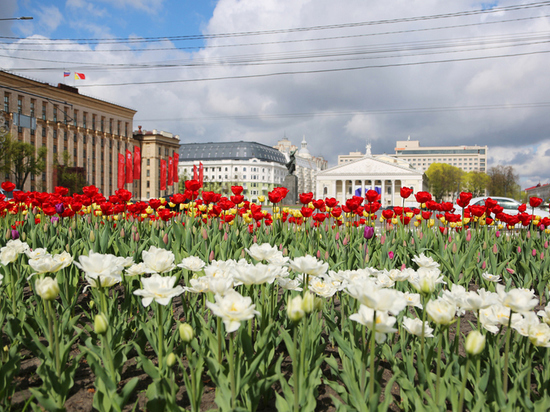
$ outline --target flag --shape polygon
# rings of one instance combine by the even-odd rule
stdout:
[[[133,179],[136,180],[140,180],[141,176],[141,158],[140,147],[136,146],[134,146],[134,156],[133,175]]]
[[[172,157],[169,156],[168,159],[168,186],[172,186],[174,182],[173,181],[173,161]]]
[[[133,170],[132,172],[133,166],[132,157],[132,153],[127,148],[126,153],[126,183],[133,183]]]
[[[125,156],[119,152],[118,157],[118,174],[117,185],[118,189],[122,189],[124,188],[125,180]]]
[[[198,174],[197,167],[195,164],[193,167],[193,180],[197,180],[198,182]]]
[[[177,183],[179,182],[179,153],[174,152],[173,156],[174,168],[174,182]]]
[[[81,73],[75,72],[75,79],[85,80],[85,74]]]
[[[203,185],[203,166],[202,162],[199,162],[199,181],[201,188]]]
[[[160,180],[160,190],[166,190],[167,170],[166,169],[166,160],[161,160]]]
[[[69,77],[71,72],[69,71],[64,71],[63,76],[65,77]]]

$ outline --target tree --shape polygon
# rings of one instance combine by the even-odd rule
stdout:
[[[87,185],[85,168],[81,167],[74,167],[70,159],[70,155],[67,150],[62,153],[63,160],[63,164],[59,164],[56,156],[54,159],[54,163],[57,173],[57,186],[65,187],[69,189],[69,195],[82,192],[82,188]]]
[[[47,150],[44,146],[37,150],[34,145],[8,137],[5,143],[4,156],[1,168],[3,172],[8,173],[14,176],[16,188],[22,189],[29,175],[36,175],[42,173],[46,168],[46,158]]]
[[[519,174],[515,173],[513,166],[505,166],[499,165],[491,167],[488,171],[490,182],[488,186],[489,196],[501,196],[514,198],[518,199],[520,196],[521,188],[519,184]]]
[[[491,180],[490,176],[483,172],[475,171],[470,171],[472,172],[465,173],[463,177],[463,191],[471,192],[474,197],[483,196],[488,187]]]
[[[426,176],[428,177],[430,190],[432,194],[438,202],[442,201],[444,197],[450,194],[455,193],[460,191],[460,186],[464,172],[460,169],[451,165],[443,163],[432,163],[426,172]]]

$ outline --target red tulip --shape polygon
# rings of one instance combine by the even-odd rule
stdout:
[[[400,192],[400,194],[403,199],[407,199],[413,193],[413,189],[411,188],[405,187],[401,187]]]
[[[535,208],[539,206],[543,203],[543,199],[536,197],[530,197],[529,199],[529,203],[532,208]]]
[[[268,198],[270,202],[275,204],[280,202],[283,198],[282,194],[278,191],[274,190],[268,193]]]
[[[519,206],[518,207],[518,211],[522,213],[525,212],[526,208],[526,206],[527,205],[523,204]]]
[[[232,185],[231,190],[234,195],[241,195],[244,189],[242,186],[233,186]]]
[[[325,201],[327,207],[333,208],[337,206],[339,202],[334,198],[326,198]]]
[[[186,182],[185,180],[185,185],[186,189],[195,192],[193,191],[198,191],[201,186],[199,181],[195,180],[187,180]]]
[[[9,181],[5,181],[7,182],[4,182],[0,185],[3,190],[7,192],[12,192],[15,188],[15,184]]]
[[[368,202],[371,203],[375,202],[380,199],[380,194],[374,190],[371,189],[366,192],[365,196]]]
[[[309,204],[313,199],[313,193],[311,192],[307,193],[305,193],[299,194],[299,197],[300,203],[305,204]]]
[[[427,202],[431,200],[432,198],[431,194],[428,192],[424,191],[420,191],[415,194],[415,197],[418,203],[422,204]]]
[[[468,206],[472,198],[472,193],[466,192],[461,192],[456,202],[460,207],[464,208]]]
[[[308,208],[310,207],[303,207],[301,208],[301,212],[303,217],[308,217],[312,216],[314,209]]]

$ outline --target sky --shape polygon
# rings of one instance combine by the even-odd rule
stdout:
[[[311,154],[324,157],[334,167],[338,155],[361,150],[370,142],[373,154],[394,153],[396,140],[419,140],[421,146],[458,145],[488,145],[489,166],[512,165],[520,177],[522,188],[550,182],[550,78],[550,2],[531,0],[491,1],[439,0],[201,0],[3,0],[0,11],[0,69],[56,85],[64,81],[79,88],[81,93],[138,110],[133,125],[179,134],[181,143],[246,140],[273,146],[285,136],[298,146],[305,135]],[[63,70],[85,74],[86,80],[63,79]],[[2,18],[33,16],[33,20],[1,20]]]

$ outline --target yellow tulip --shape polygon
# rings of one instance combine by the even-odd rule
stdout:
[[[415,220],[417,221],[413,221],[415,222],[413,223],[415,227],[419,227],[421,223],[419,220]]]

